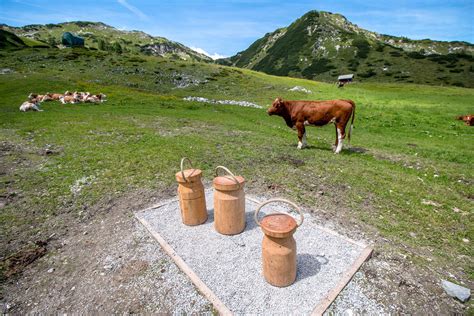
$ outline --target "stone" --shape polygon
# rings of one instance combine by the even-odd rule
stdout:
[[[111,265],[105,265],[103,268],[106,270],[112,270],[113,268],[113,266]]]
[[[471,293],[470,289],[458,285],[446,280],[442,280],[442,286],[444,290],[445,290],[447,294],[458,299],[459,300],[464,303],[464,302],[468,301],[471,295]]]

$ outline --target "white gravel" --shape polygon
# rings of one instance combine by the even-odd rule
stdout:
[[[324,315],[387,315],[388,311],[380,304],[374,300],[367,297],[364,293],[363,287],[361,285],[364,280],[364,276],[361,272],[357,272],[351,281],[339,295],[333,304],[329,308]]]
[[[189,96],[182,99],[186,101],[191,101],[207,103],[215,104],[230,105],[235,105],[244,107],[248,107],[259,108],[259,109],[263,108],[263,107],[257,104],[246,101],[226,100],[216,100],[199,97],[198,97]]]
[[[361,253],[363,246],[352,243],[336,234],[332,234],[320,228],[310,214],[305,214],[305,221],[295,234],[298,250],[298,273],[296,283],[286,288],[274,287],[265,282],[261,270],[261,243],[263,234],[253,220],[253,213],[258,205],[247,198],[246,204],[247,226],[243,233],[235,236],[224,236],[217,233],[213,228],[212,190],[206,193],[209,218],[205,224],[193,227],[186,226],[181,223],[178,202],[173,199],[163,206],[137,213],[137,217],[144,219],[157,232],[161,235],[191,268],[224,303],[231,310],[237,314],[263,314],[267,315],[282,314],[309,314],[321,300],[336,284],[344,273]],[[286,209],[284,205],[277,205],[278,210]],[[263,210],[269,210],[273,206],[267,206]]]

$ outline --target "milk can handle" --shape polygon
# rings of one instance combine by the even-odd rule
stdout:
[[[258,226],[261,226],[260,222],[258,220],[258,214],[262,207],[270,203],[279,202],[285,203],[288,204],[296,209],[300,216],[300,221],[301,222],[297,223],[298,228],[303,222],[304,221],[304,217],[300,207],[299,207],[294,203],[290,201],[283,199],[279,198],[275,198],[266,201],[259,205],[259,206],[255,212],[254,215],[254,219]]]
[[[185,182],[186,181],[187,183],[187,180],[185,176],[183,166],[184,166],[184,162],[186,159],[194,170],[193,164],[192,166],[192,161],[188,158],[187,157],[183,157],[181,160],[180,166],[181,172],[181,174]]]
[[[229,174],[230,176],[236,183],[237,184],[239,185],[239,189],[240,187],[240,183],[236,178],[234,174],[227,168],[223,166],[217,166],[215,169],[215,176],[218,176],[218,169],[221,169],[227,172],[228,176]]]

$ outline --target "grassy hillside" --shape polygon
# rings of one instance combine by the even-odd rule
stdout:
[[[255,42],[246,50],[228,59],[220,60],[220,63],[242,67],[277,75],[329,81],[335,81],[338,75],[354,73],[357,81],[388,82],[397,82],[474,87],[474,45],[464,42],[445,42],[426,40],[419,41],[379,34],[362,29],[346,20],[342,15],[325,12],[310,11],[289,26],[267,34]]]
[[[78,219],[94,216],[88,212],[99,201],[144,187],[163,190],[174,186],[174,177],[180,156],[189,156],[203,169],[208,181],[215,165],[223,164],[248,179],[248,190],[273,196],[280,195],[293,199],[311,209],[324,209],[332,217],[358,224],[387,238],[419,264],[443,267],[455,264],[462,268],[453,272],[467,282],[472,282],[472,247],[462,239],[473,240],[472,216],[474,145],[467,140],[474,136],[474,130],[453,118],[472,111],[474,92],[470,89],[375,83],[357,84],[341,89],[319,82],[273,76],[218,65],[109,54],[81,49],[66,50],[24,49],[13,55],[1,53],[2,64],[17,72],[0,76],[0,112],[0,132],[2,155],[0,227],[3,253],[12,253],[29,241],[50,234],[52,222],[56,230],[69,224],[57,220],[69,216]],[[334,127],[309,128],[309,150],[296,151],[296,133],[287,128],[282,119],[266,116],[265,110],[182,101],[184,96],[200,96],[217,99],[244,100],[267,106],[276,96],[305,99],[351,98],[357,103],[356,127],[353,137],[353,148],[335,156],[330,149],[334,139]],[[53,102],[43,104],[44,113],[20,113],[17,108],[30,92],[83,90],[107,93],[109,102],[98,105],[63,105]],[[287,91],[296,85],[312,90],[314,94]],[[44,154],[48,147],[53,154]]]
[[[390,242],[390,249],[405,254],[414,265],[427,266],[442,277],[451,274],[472,285],[474,268],[472,261],[474,177],[472,166],[474,162],[473,128],[453,119],[457,115],[473,112],[474,91],[470,89],[406,84],[363,83],[337,89],[333,85],[301,79],[271,76],[247,70],[210,64],[112,54],[88,50],[24,49],[11,54],[1,53],[2,66],[15,70],[12,74],[0,75],[0,141],[1,149],[0,198],[0,252],[6,256],[36,240],[44,240],[53,232],[62,232],[75,221],[84,221],[96,215],[94,205],[143,188],[173,190],[180,157],[189,156],[203,171],[208,185],[215,165],[225,165],[248,180],[248,192],[291,198],[311,210],[324,210],[319,215],[368,232],[373,232]],[[333,155],[334,126],[308,129],[309,149],[296,151],[297,134],[287,127],[281,118],[267,116],[264,110],[184,101],[185,96],[199,96],[221,100],[244,100],[267,106],[277,96],[290,99],[316,99],[349,98],[356,101],[357,110],[351,150],[346,149],[339,155]],[[42,104],[43,112],[20,113],[18,108],[30,92],[60,92],[78,90],[107,93],[109,101],[102,104],[62,105],[56,102]],[[296,85],[312,90],[312,94],[288,91]]]
[[[22,48],[27,46],[23,41],[23,40],[14,34],[10,32],[6,31],[0,29],[0,49],[1,49]]]
[[[187,47],[179,43],[167,39],[163,37],[155,37],[140,31],[129,31],[119,30],[113,27],[100,22],[88,22],[78,21],[76,22],[68,22],[56,24],[36,25],[29,25],[22,27],[13,27],[6,25],[0,25],[0,29],[6,30],[27,39],[37,41],[53,46],[57,45],[61,43],[62,34],[67,31],[77,35],[85,39],[85,46],[105,51],[116,51],[119,44],[120,50],[124,52],[175,58],[176,59],[188,59],[203,61],[212,61],[209,57],[194,51]]]

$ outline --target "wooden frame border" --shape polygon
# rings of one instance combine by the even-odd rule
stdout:
[[[148,222],[137,215],[135,215],[139,222],[145,226],[145,227],[150,233],[159,243],[165,252],[172,258],[175,263],[191,280],[194,284],[205,297],[213,304],[214,308],[218,311],[220,315],[232,315],[232,313],[218,297],[207,286],[194,272],[174,250],[158,233],[156,233]]]
[[[177,197],[162,202],[134,213],[136,218],[149,232],[167,254],[172,258],[175,263],[191,280],[198,289],[213,305],[220,315],[234,315],[228,308],[217,296],[194,272],[176,252],[166,241],[163,237],[153,230],[150,224],[138,215],[150,210],[159,208],[170,203],[177,201]],[[369,258],[373,251],[372,247],[363,244],[324,227],[316,225],[318,229],[338,237],[358,246],[363,248],[362,252],[356,260],[344,273],[340,280],[322,299],[313,310],[311,316],[318,316],[323,314],[349,282],[364,262]],[[261,202],[255,199],[246,196],[246,199],[259,205]],[[211,190],[206,190],[207,193]]]
[[[350,281],[355,274],[364,262],[369,258],[373,251],[372,247],[368,246],[363,249],[361,254],[351,266],[344,273],[341,279],[334,288],[329,291],[323,298],[321,302],[315,307],[311,314],[313,316],[318,316],[323,314],[329,307],[334,301],[340,293]]]

